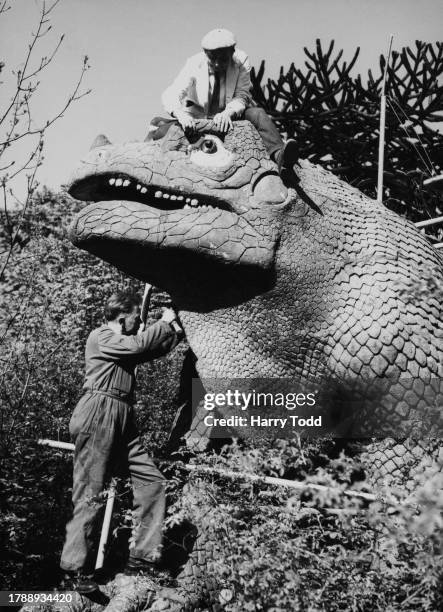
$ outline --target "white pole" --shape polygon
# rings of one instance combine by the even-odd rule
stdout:
[[[107,496],[107,500],[103,522],[97,556],[95,567],[96,570],[100,569],[103,567],[106,544],[107,544],[115,497],[116,489],[116,481],[113,479],[108,490]]]
[[[39,445],[43,445],[64,450],[74,451],[75,449],[75,445],[71,443],[63,442],[47,439],[39,439],[38,442]]]
[[[116,481],[112,479],[107,495],[107,500],[98,550],[96,561],[95,570],[103,568],[105,550],[108,538],[115,497],[116,487]],[[63,442],[47,439],[39,439],[37,444],[73,452],[75,449],[75,444]]]
[[[380,113],[379,144],[378,163],[377,199],[380,204],[383,200],[383,183],[384,161],[385,131],[386,107],[386,97],[385,93],[387,74],[390,58],[393,39],[393,35],[390,35],[389,48],[383,76],[382,87]]]
[[[376,495],[359,491],[347,490],[343,490],[329,486],[312,483],[308,483],[295,481],[274,477],[240,473],[231,470],[221,469],[214,467],[209,467],[191,464],[182,466],[185,470],[212,474],[217,474],[232,479],[244,479],[252,481],[302,490],[310,489],[327,492],[335,491],[338,493],[342,493],[346,496],[359,498],[374,502],[378,499]]]
[[[368,501],[375,501],[381,498],[373,494],[360,491],[356,491],[351,489],[343,490],[325,485],[301,482],[278,478],[245,473],[241,473],[221,468],[197,465],[193,464],[187,464],[179,466],[183,469],[190,472],[199,472],[211,474],[217,474],[234,480],[241,479],[302,490],[311,489],[321,491],[335,491],[349,497],[354,497],[364,499]],[[112,481],[108,494],[108,498],[99,549],[99,554],[104,540],[103,549],[108,537],[110,518],[108,522],[106,517],[111,515],[115,496],[115,482]],[[59,448],[63,444],[63,448],[75,445],[48,440],[39,440],[38,443]],[[96,569],[99,569],[98,562],[99,564],[99,557],[97,557]],[[175,461],[167,461],[167,463],[175,464]],[[107,529],[105,537],[105,523],[107,523]]]

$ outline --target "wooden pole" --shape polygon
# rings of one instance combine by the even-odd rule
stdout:
[[[423,188],[425,189],[429,189],[433,190],[437,192],[442,192],[443,190],[443,174],[438,174],[440,175],[435,175],[423,181]]]
[[[183,464],[179,466],[187,472],[204,473],[228,478],[232,480],[249,480],[249,481],[296,489],[302,491],[308,489],[326,492],[334,492],[349,497],[362,499],[369,502],[380,501],[386,501],[379,496],[369,493],[347,489],[342,489],[335,487],[313,483],[302,482],[267,476],[260,476],[255,474],[243,473],[215,467],[203,466],[192,464]],[[37,443],[63,449],[68,450],[67,446],[75,446],[70,444],[49,440],[39,440]],[[413,505],[406,500],[399,502],[399,505]],[[174,461],[168,461],[165,463],[178,464]]]
[[[38,439],[37,443],[40,445],[48,446],[53,448],[57,448],[63,450],[68,450],[73,452],[75,449],[75,445],[71,443],[63,442],[47,439]]]
[[[116,482],[113,478],[107,493],[107,499],[105,511],[97,555],[95,567],[95,570],[102,569],[104,561],[104,556],[109,534],[110,526],[115,498],[116,488]]]
[[[116,481],[112,479],[107,495],[107,499],[104,517],[102,527],[95,568],[96,570],[103,567],[105,549],[107,543],[115,498],[116,486]],[[36,442],[40,445],[48,446],[50,447],[73,452],[75,449],[75,444],[46,439],[40,439]]]
[[[150,299],[152,291],[152,285],[146,282],[144,292],[141,309],[141,313],[140,317],[142,322],[143,330],[145,329],[149,309]]]
[[[143,297],[141,311],[142,329],[144,330],[146,327],[146,323],[149,307],[150,300],[152,291],[153,285],[146,283]],[[181,333],[182,329],[178,323],[174,320],[171,325],[177,333]]]
[[[443,216],[442,216],[434,218],[418,222],[415,223],[415,226],[419,228],[424,227],[435,225],[442,223],[443,223]]]
[[[390,36],[388,54],[383,76],[381,97],[380,114],[379,143],[378,164],[377,200],[381,204],[383,200],[383,183],[384,161],[385,134],[386,112],[386,96],[385,92],[388,67],[390,62],[390,58],[393,39],[393,35]]]
[[[373,494],[350,490],[344,490],[324,485],[296,481],[274,477],[266,476],[261,476],[253,474],[247,474],[219,468],[202,466],[191,464],[187,464],[182,467],[188,471],[192,471],[210,474],[215,474],[232,479],[245,479],[251,481],[301,490],[314,490],[326,492],[331,492],[333,491],[346,496],[363,499],[369,501],[375,501],[379,498]]]
[[[254,474],[243,473],[212,467],[202,466],[191,464],[182,464],[180,467],[189,472],[198,472],[214,474],[236,480],[245,479],[247,480],[302,490],[310,489],[322,491],[329,491],[334,490],[350,497],[356,497],[370,501],[374,501],[379,498],[372,494],[357,491],[336,489],[323,485],[312,483],[306,483],[284,479],[274,477],[254,475]],[[74,450],[74,445],[72,444],[44,439],[40,439],[38,443],[56,448],[60,448],[66,450]],[[173,460],[166,463],[177,464]]]

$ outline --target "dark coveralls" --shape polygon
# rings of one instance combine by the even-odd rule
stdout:
[[[136,524],[133,534],[134,545],[130,552],[131,557],[148,561],[155,561],[160,555],[162,522],[164,517],[165,499],[163,477],[142,447],[133,416],[133,400],[136,365],[163,355],[173,348],[180,340],[168,322],[158,321],[139,335],[118,335],[105,324],[93,331],[88,338],[85,351],[86,373],[84,387],[85,393],[76,406],[69,425],[69,431],[75,442],[72,501],[74,506],[72,519],[68,524],[66,538],[61,559],[61,568],[68,571],[80,570],[92,571],[94,567],[93,545],[97,519],[103,506],[92,499],[102,492],[110,475],[122,472],[122,467],[129,472],[133,486],[134,513]]]

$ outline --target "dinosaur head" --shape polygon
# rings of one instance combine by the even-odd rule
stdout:
[[[239,121],[225,137],[217,133],[210,122],[201,122],[198,135],[189,140],[178,124],[173,124],[160,138],[114,146],[104,137],[99,137],[72,177],[69,190],[73,197],[93,202],[82,210],[71,227],[71,239],[75,245],[94,254],[134,277],[166,289],[181,307],[197,310],[240,303],[272,286],[275,272],[274,265],[281,215],[291,198],[278,175],[276,166],[270,159],[257,132],[248,121]]]

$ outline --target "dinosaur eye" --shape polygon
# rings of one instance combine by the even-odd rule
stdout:
[[[221,169],[229,166],[233,164],[233,154],[225,148],[222,141],[216,135],[206,135],[194,144],[188,147],[188,152],[191,162],[201,167],[206,167],[213,170]]]
[[[217,152],[217,145],[215,141],[211,139],[207,138],[204,138],[200,146],[200,150],[205,153],[212,154]]]

